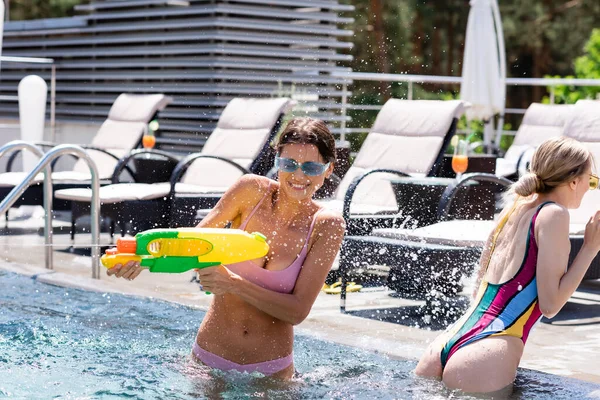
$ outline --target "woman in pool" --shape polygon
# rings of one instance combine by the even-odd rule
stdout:
[[[262,232],[269,238],[270,252],[264,259],[203,269],[197,272],[203,290],[213,293],[214,297],[210,307],[200,326],[193,348],[194,358],[207,366],[219,369],[259,373],[285,379],[291,378],[294,372],[293,359],[293,327],[306,318],[321,288],[340,247],[345,229],[343,218],[337,213],[323,209],[312,200],[312,196],[332,173],[335,156],[335,140],[323,121],[307,118],[298,118],[291,120],[278,140],[275,165],[278,170],[278,182],[256,175],[244,175],[226,192],[215,207],[197,227],[223,228],[228,225],[251,232]],[[130,279],[137,277],[142,269],[135,262],[109,269],[107,274]]]
[[[534,324],[544,316],[550,318],[556,315],[579,285],[591,262],[600,249],[600,211],[590,218],[585,230],[583,247],[567,271],[567,265],[570,251],[569,232],[569,209],[578,208],[586,190],[598,188],[598,177],[592,174],[593,159],[589,151],[577,141],[567,138],[554,138],[546,141],[536,150],[531,163],[530,172],[513,185],[510,192],[517,195],[516,200],[501,212],[500,221],[488,239],[481,258],[478,279],[479,289],[470,308],[463,317],[436,339],[425,352],[415,370],[416,375],[441,379],[447,387],[473,393],[486,393],[510,389],[515,378],[526,340]]]

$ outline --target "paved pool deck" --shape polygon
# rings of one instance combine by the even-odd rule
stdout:
[[[133,282],[106,276],[102,271],[99,281],[91,278],[91,258],[63,251],[69,247],[68,224],[58,221],[54,237],[55,248],[53,270],[44,269],[44,239],[41,233],[42,220],[10,221],[10,230],[0,228],[0,269],[35,277],[38,281],[50,284],[104,292],[115,292],[129,295],[149,297],[206,309],[210,304],[212,297],[201,292],[196,284],[190,283],[191,273],[173,275],[144,273]],[[349,294],[347,304],[350,314],[341,314],[339,310],[339,296],[320,293],[308,318],[297,327],[297,332],[342,344],[358,347],[387,354],[391,357],[418,359],[429,343],[439,332],[424,323],[421,315],[417,313],[420,302],[395,297],[394,293],[382,287],[367,288],[362,292]],[[522,360],[521,367],[593,382],[600,384],[600,369],[597,361],[600,357],[600,280],[584,282],[559,314],[551,321],[543,320],[530,337]],[[77,234],[76,244],[89,243],[90,234]],[[102,234],[102,243],[108,243],[109,236]],[[4,221],[0,218],[0,226],[4,228]]]

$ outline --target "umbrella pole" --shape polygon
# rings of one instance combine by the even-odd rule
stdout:
[[[485,151],[488,155],[492,153],[492,141],[491,141],[493,134],[494,129],[493,128],[493,117],[487,120],[484,120],[484,143]]]
[[[495,145],[498,150],[500,150],[501,140],[503,135],[504,115],[505,114],[501,113],[498,118],[498,124],[496,130],[496,134]]]

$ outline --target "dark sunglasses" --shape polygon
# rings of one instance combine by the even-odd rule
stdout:
[[[324,164],[316,162],[306,162],[299,164],[296,160],[287,158],[282,158],[276,155],[275,162],[275,167],[279,170],[287,173],[291,173],[295,172],[299,167],[305,175],[310,176],[318,176],[322,174],[326,171],[330,164],[331,163]]]

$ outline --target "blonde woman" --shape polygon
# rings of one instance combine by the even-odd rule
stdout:
[[[585,193],[598,187],[598,177],[592,173],[593,159],[589,151],[577,141],[567,138],[554,138],[546,141],[536,150],[528,173],[512,186],[511,191],[517,197],[501,214],[499,223],[488,239],[481,258],[478,279],[479,289],[467,313],[431,344],[416,367],[415,374],[440,379],[447,387],[471,393],[486,393],[511,389],[528,335],[535,324],[544,316],[551,318],[557,314],[579,285],[590,264],[600,249],[600,211],[591,217],[586,227],[583,247],[567,271],[567,265],[570,251],[569,232],[569,209],[578,208]]]

